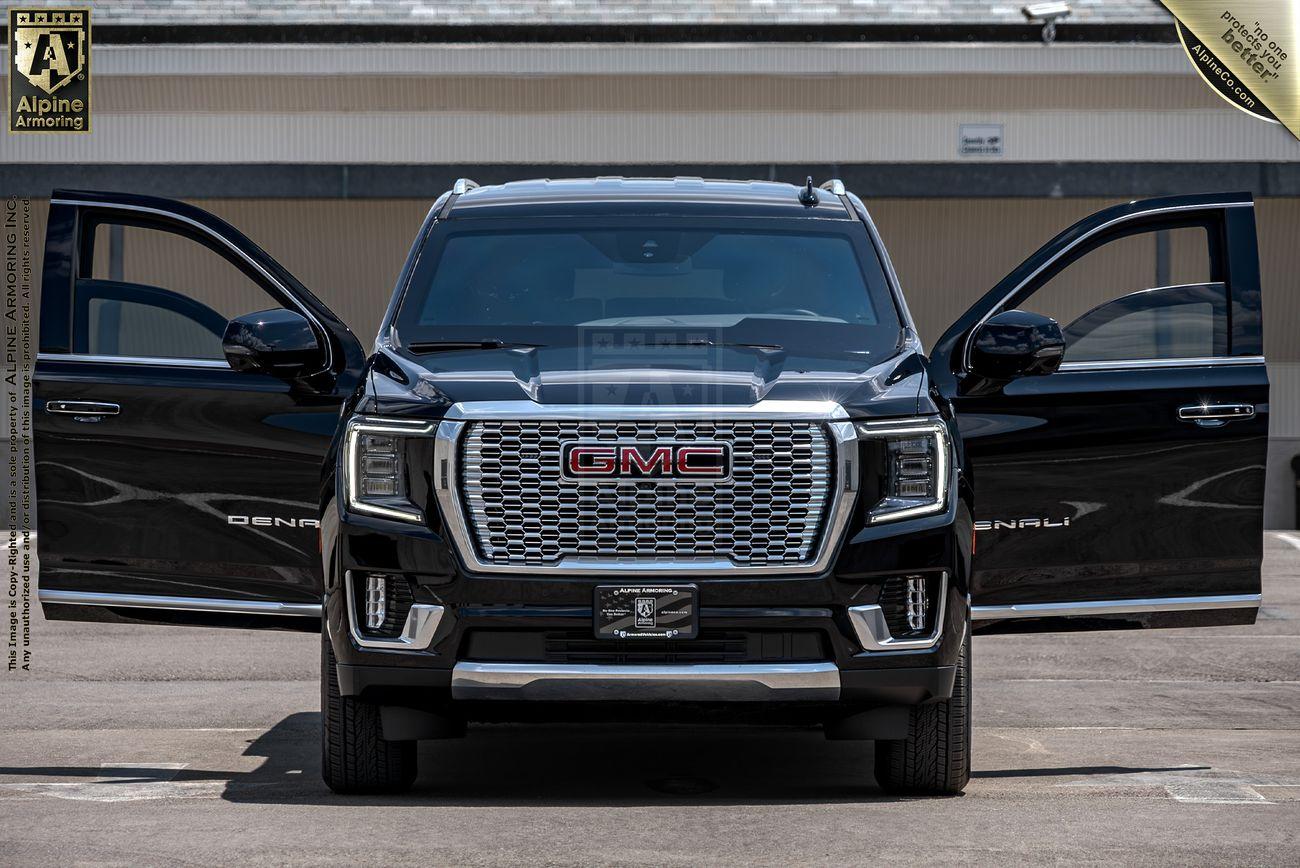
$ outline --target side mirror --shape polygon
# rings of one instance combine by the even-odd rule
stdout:
[[[223,338],[224,354],[231,368],[240,372],[261,372],[285,379],[289,379],[318,370],[325,361],[319,342],[308,321],[299,313],[284,309],[272,309],[247,314],[228,321]]]
[[[971,372],[986,379],[1006,381],[1024,376],[1053,374],[1060,365],[1065,349],[1065,341],[1059,324],[1051,318],[1019,310],[1001,312],[989,319],[975,335],[971,352]]]

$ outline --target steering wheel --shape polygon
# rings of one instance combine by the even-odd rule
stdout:
[[[815,318],[821,315],[809,309],[797,308],[778,308],[769,310],[767,313],[772,314],[787,314],[792,315],[813,317]]]

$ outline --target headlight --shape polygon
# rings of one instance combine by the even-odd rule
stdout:
[[[353,511],[404,521],[420,523],[425,519],[418,507],[412,503],[409,494],[409,477],[407,465],[407,439],[412,436],[427,436],[435,426],[432,422],[357,418],[348,423],[345,439],[343,474],[348,508]]]
[[[868,521],[873,524],[942,512],[947,506],[950,460],[950,445],[946,427],[940,422],[924,420],[898,422],[861,422],[856,425],[863,461],[862,495],[868,503]]]

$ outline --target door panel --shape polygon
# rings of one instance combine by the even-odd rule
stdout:
[[[1000,394],[962,400],[959,419],[976,490],[976,550],[972,594],[975,606],[1151,598],[1253,594],[1259,592],[1264,464],[1267,442],[1267,381],[1261,365],[1070,372],[1013,381]],[[1230,400],[1256,406],[1255,416],[1212,429],[1177,419],[1180,407]]]
[[[41,344],[33,387],[41,599],[48,618],[109,619],[312,628],[320,604],[318,537],[321,466],[336,427],[341,403],[356,385],[364,357],[348,329],[254,244],[219,220],[181,203],[138,197],[56,192],[52,204],[42,303]],[[90,246],[112,235],[99,230],[121,219],[145,240],[154,231],[203,245],[221,258],[222,281],[247,278],[236,303],[293,307],[307,314],[329,354],[330,367],[303,380],[287,381],[259,373],[236,373],[207,346],[224,317],[211,308],[232,302],[220,292],[196,299],[193,287],[218,269],[208,265],[174,288],[95,278],[102,265]],[[88,402],[119,407],[117,413],[66,413],[58,402]],[[114,252],[118,268],[144,249],[130,245]],[[182,335],[191,334],[204,345],[189,348]]]
[[[1257,610],[1262,552],[1262,511],[1268,424],[1268,381],[1259,346],[1260,311],[1254,231],[1249,197],[1179,197],[1129,204],[1093,216],[1058,236],[985,297],[935,345],[936,383],[955,406],[975,495],[976,541],[972,585],[973,614],[983,631],[1183,625],[1252,621]],[[1096,322],[1130,321],[1095,350],[1072,362],[1068,345],[1060,371],[978,388],[963,359],[966,339],[988,315],[1016,307],[1035,309],[1034,296],[1060,269],[1113,239],[1189,223],[1205,227],[1212,273],[1203,285],[1132,292],[1131,285],[1115,286],[1114,316],[1089,314]],[[1225,404],[1251,408],[1226,419],[1185,418],[1204,406]],[[1211,350],[1194,358],[1180,357],[1168,347],[1204,345]],[[1123,358],[1115,346],[1132,346],[1138,358]],[[1156,331],[1147,339],[1137,331],[1144,322]],[[1074,331],[1081,339],[1090,327],[1086,322]]]
[[[338,402],[298,401],[280,382],[266,375],[239,374],[227,368],[97,364],[48,359],[40,361],[35,393],[42,588],[142,594],[318,601],[316,524],[322,459],[338,419]],[[119,413],[99,420],[44,412],[50,400],[111,402],[121,407]],[[253,524],[252,517],[272,517],[266,524]]]

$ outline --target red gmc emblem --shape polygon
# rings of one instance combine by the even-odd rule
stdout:
[[[730,445],[721,443],[617,443],[571,442],[562,446],[562,471],[564,476],[572,478],[720,479],[730,476],[731,464]]]

